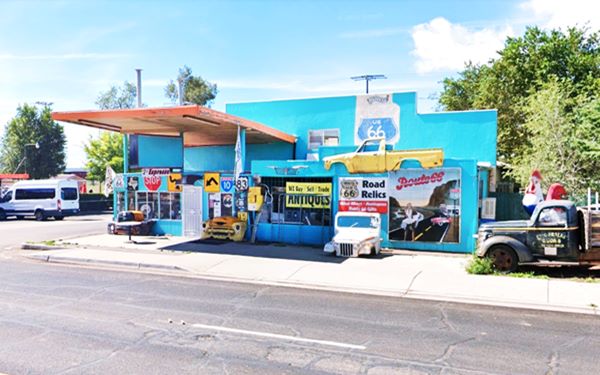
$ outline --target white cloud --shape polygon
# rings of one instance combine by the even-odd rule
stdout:
[[[528,0],[520,4],[521,9],[530,14],[531,22],[545,28],[565,28],[571,26],[582,26],[587,25],[595,29],[600,29],[600,2],[591,0],[571,0],[567,1],[561,0]]]
[[[454,24],[439,16],[427,23],[416,25],[411,32],[414,44],[414,50],[410,53],[417,58],[416,67],[418,73],[426,73],[440,71],[461,70],[466,62],[470,60],[474,63],[484,63],[496,56],[496,52],[502,48],[506,37],[513,34],[512,28],[508,26],[503,27],[470,29],[460,24]]]

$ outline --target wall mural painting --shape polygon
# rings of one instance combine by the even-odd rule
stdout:
[[[461,177],[459,168],[445,168],[441,169],[405,169],[390,173],[388,193],[389,201],[389,241],[415,241],[424,242],[455,243],[459,242],[461,206],[460,198],[461,194]]]

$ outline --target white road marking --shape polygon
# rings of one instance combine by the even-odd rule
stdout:
[[[359,345],[337,342],[333,341],[312,339],[286,335],[277,334],[265,332],[245,330],[225,327],[200,324],[193,324],[192,327],[210,330],[247,335],[291,341],[309,343],[321,345],[332,346],[351,349],[364,350],[367,348],[363,345]]]

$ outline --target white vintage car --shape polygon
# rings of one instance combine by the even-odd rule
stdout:
[[[381,219],[379,213],[347,212],[338,212],[335,219],[335,234],[332,240],[324,246],[324,252],[344,257],[356,257],[360,255],[374,255],[379,254],[381,247],[381,239],[380,235],[381,225]]]

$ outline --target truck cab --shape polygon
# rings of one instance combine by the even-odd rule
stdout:
[[[488,256],[493,260],[495,268],[500,271],[510,272],[516,270],[518,264],[542,262],[579,262],[582,254],[586,251],[585,211],[578,209],[573,202],[565,200],[551,200],[539,203],[529,220],[495,222],[481,225],[478,234],[478,245],[476,254],[481,257]]]
[[[345,257],[356,257],[360,255],[374,255],[379,254],[381,247],[381,240],[380,236],[381,224],[380,214],[376,213],[356,212],[337,212],[335,219],[335,234],[331,242],[327,243],[324,248],[324,252],[330,254]]]
[[[349,173],[381,173],[398,170],[401,166],[402,162],[406,160],[415,160],[419,162],[423,168],[427,168],[440,167],[443,163],[443,151],[439,149],[399,150],[394,150],[386,145],[386,138],[370,138],[363,141],[363,143],[353,152],[338,155],[330,156],[324,158],[324,168],[329,171],[333,164],[343,164]]]

